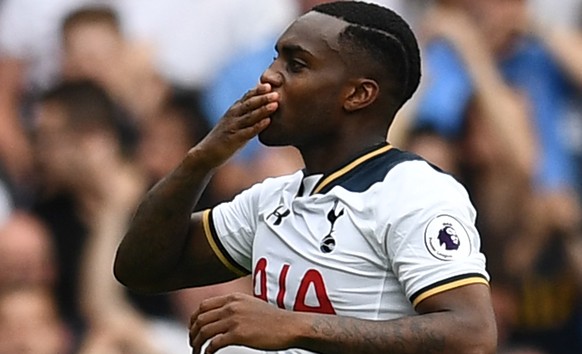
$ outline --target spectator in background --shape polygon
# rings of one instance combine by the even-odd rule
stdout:
[[[152,0],[124,0],[115,4],[119,11],[125,32],[131,41],[151,43],[155,50],[154,54],[156,69],[165,80],[177,86],[193,89],[201,89],[210,83],[214,78],[217,70],[236,54],[262,44],[264,39],[272,37],[274,31],[280,31],[293,17],[292,4],[294,0],[255,0],[251,2],[244,0],[167,0],[163,2]]]
[[[548,11],[547,7],[539,1],[532,2],[539,8],[545,10],[536,12],[538,19],[532,26],[533,34],[542,40],[545,46],[551,53],[553,57],[564,71],[568,74],[572,81],[576,93],[566,102],[562,119],[561,133],[569,151],[574,159],[575,177],[578,199],[582,203],[582,64],[582,14],[582,0],[569,0]],[[575,265],[576,276],[582,283],[582,237],[571,237],[566,240],[568,255]],[[582,329],[578,335],[582,336]]]
[[[575,262],[568,262],[565,240],[578,236],[580,212],[573,192],[572,165],[559,134],[564,105],[570,98],[568,79],[538,39],[526,35],[528,21],[525,0],[451,0],[441,2],[426,21],[429,40],[424,52],[428,67],[423,96],[418,101],[410,144],[413,149],[465,181],[469,186],[479,212],[479,224],[493,279],[492,285],[496,298],[510,301],[510,305],[497,303],[498,320],[510,326],[500,325],[500,337],[508,343],[527,343],[552,353],[577,353],[581,350],[580,336],[573,331],[577,315],[577,284],[572,275]]]
[[[554,11],[549,11],[544,14],[536,13],[542,19],[537,19],[530,28],[533,35],[540,39],[564,72],[568,75],[572,82],[573,89],[577,91],[566,104],[561,132],[568,149],[575,157],[576,175],[578,194],[582,199],[582,105],[581,101],[582,87],[582,42],[582,0],[571,0],[554,7]],[[544,15],[548,16],[557,12],[561,18],[565,11],[569,13],[569,20],[561,21],[555,18],[551,20],[545,19]],[[538,0],[538,7],[545,9]]]
[[[61,76],[61,59],[60,26],[66,14],[80,7],[90,4],[109,5],[121,12],[123,30],[142,43],[153,44],[154,53],[142,50],[132,51],[131,57],[125,56],[125,70],[118,80],[141,73],[144,66],[148,68],[155,66],[155,71],[164,74],[161,81],[181,84],[191,87],[202,87],[217,65],[224,62],[235,49],[253,46],[246,38],[262,38],[281,23],[286,23],[289,18],[286,4],[291,0],[270,1],[266,0],[255,1],[251,6],[244,0],[195,1],[179,0],[160,2],[153,1],[61,0],[40,3],[34,0],[6,0],[1,3],[0,20],[0,174],[18,205],[29,205],[34,196],[31,187],[34,177],[31,148],[28,133],[32,115],[29,111],[32,96],[54,84]],[[163,93],[164,85],[159,81],[161,77],[144,74],[135,85],[135,80],[121,83],[131,85],[131,90],[123,92],[139,92],[138,97],[146,95],[150,98],[141,102],[133,100],[129,108],[146,109],[145,103],[152,104]],[[254,35],[249,37],[237,35],[250,32]],[[210,32],[213,38],[212,42],[207,40]],[[107,69],[114,70],[118,67],[114,65]]]
[[[167,342],[169,337],[161,337],[154,332],[152,323],[157,316],[170,322],[171,312],[168,301],[163,297],[150,298],[133,296],[115,283],[111,269],[115,249],[137,202],[147,186],[146,180],[132,160],[134,145],[127,137],[127,122],[118,114],[112,101],[103,89],[90,81],[65,82],[47,92],[39,103],[36,139],[40,170],[44,189],[35,211],[50,225],[56,240],[61,280],[58,295],[62,310],[68,320],[81,332],[76,334],[85,341],[87,351],[114,352],[122,347],[131,348],[129,352],[144,353],[160,353],[158,345],[168,348],[176,348]]]
[[[7,222],[0,229],[0,290],[15,286],[37,286],[53,290],[58,272],[55,261],[55,252],[52,237],[44,224],[33,215],[23,211],[15,211],[10,216]]]
[[[26,353],[31,354],[72,354],[73,347],[72,332],[60,315],[54,296],[54,288],[57,272],[51,234],[38,218],[27,212],[19,210],[12,213],[6,224],[0,228],[0,354]]]
[[[131,117],[139,124],[143,121],[152,118],[160,108],[169,93],[169,85],[155,70],[153,60],[153,49],[142,43],[131,42],[125,38],[118,13],[113,7],[101,5],[83,6],[68,14],[62,22],[61,33],[63,48],[63,76],[68,79],[90,79],[97,82],[108,91],[111,96],[131,113]]]
[[[198,92],[191,90],[174,89],[162,106],[151,119],[143,123],[137,158],[148,177],[150,185],[153,185],[181,162],[181,156],[206,135],[210,129],[207,119],[201,111]]]
[[[60,64],[61,58],[59,38],[59,26],[65,14],[78,7],[96,1],[94,0],[53,0],[49,2],[40,2],[33,0],[4,0],[0,6],[0,172],[4,184],[8,187],[15,205],[27,207],[33,202],[35,177],[31,147],[29,136],[33,115],[31,109],[34,96],[56,82],[60,77]]]
[[[41,287],[24,286],[20,287],[11,287],[0,289],[0,354],[73,354],[71,337],[59,313],[53,297],[50,291]]]

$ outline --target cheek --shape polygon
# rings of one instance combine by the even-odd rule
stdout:
[[[341,103],[338,97],[338,91],[339,84],[335,83],[316,82],[311,85],[303,85],[288,91],[288,102],[284,102],[285,109],[289,109],[296,113],[301,118],[307,118],[311,117],[313,119],[301,119],[308,122],[314,119],[318,120],[319,117],[332,114],[333,110],[341,108]]]

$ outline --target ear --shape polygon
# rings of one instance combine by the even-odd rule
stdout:
[[[346,111],[351,112],[364,108],[375,102],[379,94],[379,84],[374,80],[362,78],[356,80],[349,88],[344,100],[343,107]]]

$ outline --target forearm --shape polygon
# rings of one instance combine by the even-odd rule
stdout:
[[[438,312],[419,316],[407,317],[390,321],[369,321],[346,317],[325,315],[302,315],[301,325],[302,333],[299,334],[298,347],[320,353],[340,354],[345,353],[402,353],[495,353],[495,330],[482,323],[448,312]]]
[[[127,226],[128,214],[107,208],[96,216],[90,231],[83,259],[81,289],[82,306],[86,317],[92,319],[114,312],[127,305],[124,296],[122,286],[115,281],[111,272],[111,268],[116,247]]]
[[[533,132],[527,110],[527,106],[521,97],[505,83],[497,67],[493,56],[483,45],[476,43],[468,44],[460,51],[475,86],[475,97],[478,109],[482,117],[490,128],[501,151],[506,154],[506,165],[511,166],[523,175],[527,177],[533,173],[536,155]]]
[[[180,259],[188,241],[189,232],[189,224],[192,211],[206,185],[214,166],[207,163],[208,159],[201,158],[199,151],[194,147],[177,168],[157,184],[148,192],[138,208],[129,226],[127,233],[118,248],[115,264],[115,275],[125,284],[132,287],[140,288],[170,274]]]
[[[164,291],[199,285],[205,285],[232,279],[232,274],[226,270],[204,238],[203,223],[197,215],[192,213],[213,171],[223,163],[270,124],[270,115],[277,109],[279,97],[268,84],[260,84],[250,90],[226,112],[224,116],[203,140],[190,150],[179,166],[149,191],[140,205],[118,250],[114,268],[115,274],[122,283],[135,289],[145,291]]]

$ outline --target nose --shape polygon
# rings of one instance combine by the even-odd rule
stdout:
[[[262,83],[266,83],[270,84],[273,88],[281,86],[283,82],[283,78],[281,74],[277,69],[276,67],[277,63],[276,59],[262,74],[260,77],[260,82]]]

